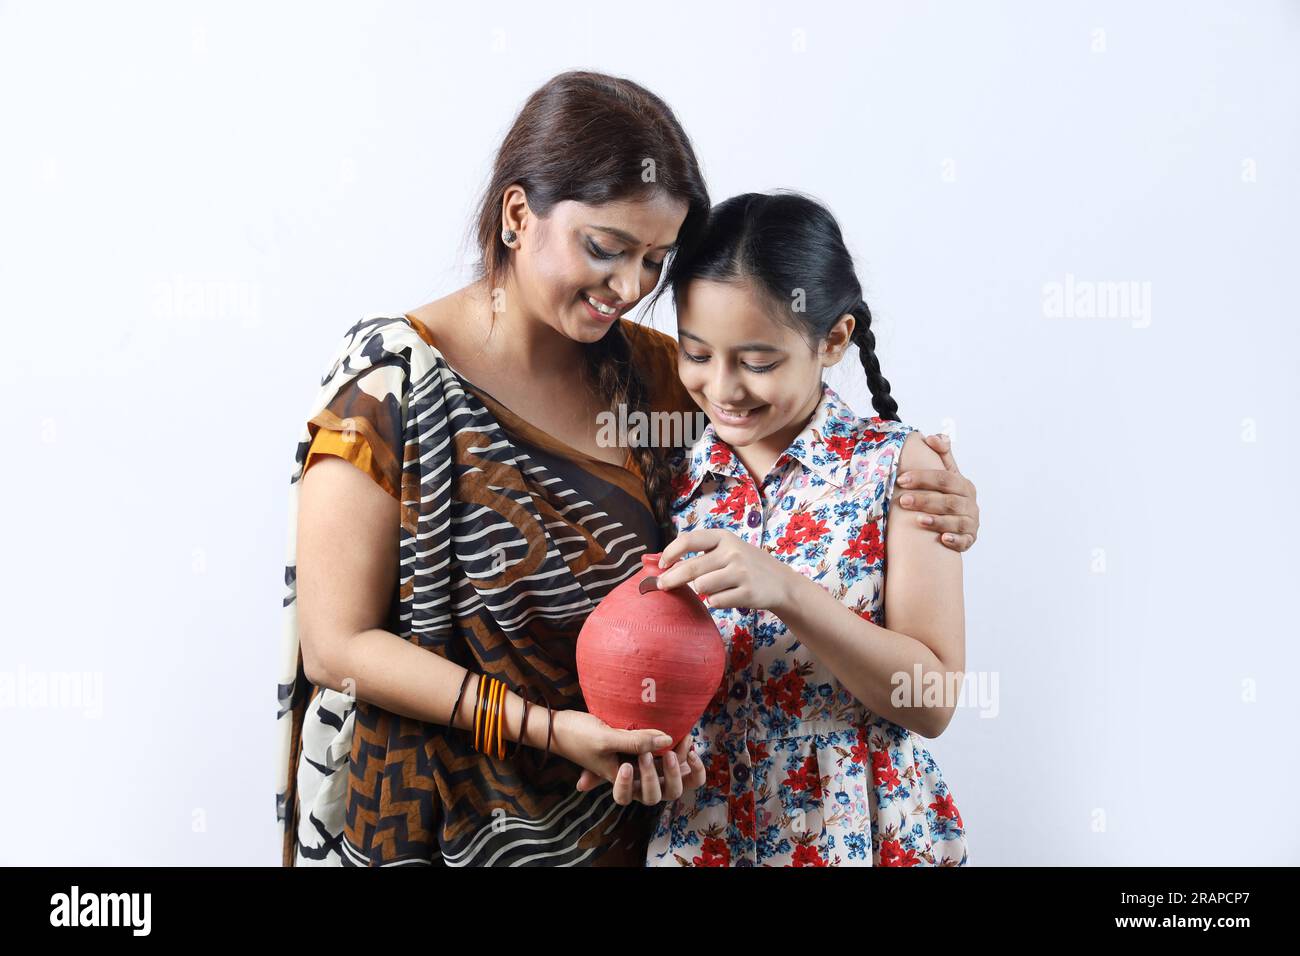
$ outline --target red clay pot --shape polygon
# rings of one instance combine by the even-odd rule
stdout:
[[[705,605],[688,585],[661,592],[654,585],[660,554],[643,554],[641,571],[614,589],[586,620],[577,640],[576,657],[579,680],[589,712],[617,729],[658,729],[673,737],[673,746],[654,753],[662,757],[688,734],[717,691],[724,672],[726,654],[724,642]]]

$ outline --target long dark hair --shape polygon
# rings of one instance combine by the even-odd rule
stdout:
[[[689,282],[695,279],[735,282],[750,280],[768,299],[772,314],[787,325],[799,330],[814,349],[844,313],[855,317],[852,341],[856,344],[877,413],[885,420],[898,420],[898,408],[876,357],[871,315],[837,221],[824,206],[807,196],[788,189],[768,194],[746,193],[727,199],[712,209],[704,232],[690,254],[676,257],[666,277],[673,290],[674,299],[679,305]]]
[[[571,71],[553,77],[528,98],[499,148],[475,218],[480,257],[475,275],[492,289],[501,287],[509,270],[510,250],[501,241],[503,191],[516,182],[524,188],[531,211],[544,218],[556,203],[568,200],[591,204],[664,195],[687,202],[688,210],[670,260],[692,246],[709,215],[710,201],[691,143],[669,106],[657,96],[632,81],[595,72]],[[630,412],[649,412],[647,388],[619,322],[605,336],[586,347],[586,370],[598,393],[613,411],[624,404]],[[667,528],[671,476],[662,451],[646,444],[633,447],[643,474],[648,501],[661,528]],[[651,308],[668,287],[662,284],[649,298]]]

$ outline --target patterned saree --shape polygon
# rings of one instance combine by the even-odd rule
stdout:
[[[616,805],[608,785],[584,794],[574,789],[582,768],[554,754],[542,768],[543,751],[525,746],[501,759],[474,750],[473,733],[400,715],[306,680],[298,638],[295,579],[297,501],[307,449],[317,429],[354,430],[400,489],[399,584],[393,596],[387,629],[419,647],[500,680],[535,703],[585,710],[576,674],[574,642],[585,617],[607,593],[638,569],[639,555],[662,545],[637,469],[596,460],[534,428],[457,374],[427,337],[427,330],[407,316],[367,316],[350,328],[326,376],[297,451],[291,480],[282,667],[278,690],[279,769],[276,816],[283,826],[283,865],[417,865],[488,866],[642,865],[656,807]],[[623,325],[659,396],[664,375],[676,376],[658,333]],[[545,708],[531,707],[528,720],[545,719]]]

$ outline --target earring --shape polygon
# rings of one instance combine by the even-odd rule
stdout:
[[[507,228],[502,230],[501,237],[503,242],[508,246],[513,246],[517,238],[517,235],[515,231]]]

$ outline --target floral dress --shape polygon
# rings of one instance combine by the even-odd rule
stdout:
[[[646,852],[648,866],[954,866],[968,863],[963,820],[935,762],[918,735],[868,710],[767,610],[716,607],[712,612],[728,650],[728,666],[718,691],[690,734],[708,773],[705,785],[664,806]],[[903,441],[914,428],[894,421],[860,418],[825,384],[822,401],[808,424],[758,485],[710,424],[683,462],[674,486],[674,523],[678,533],[699,528],[727,529],[815,580],[865,619],[884,626],[885,521]]]

